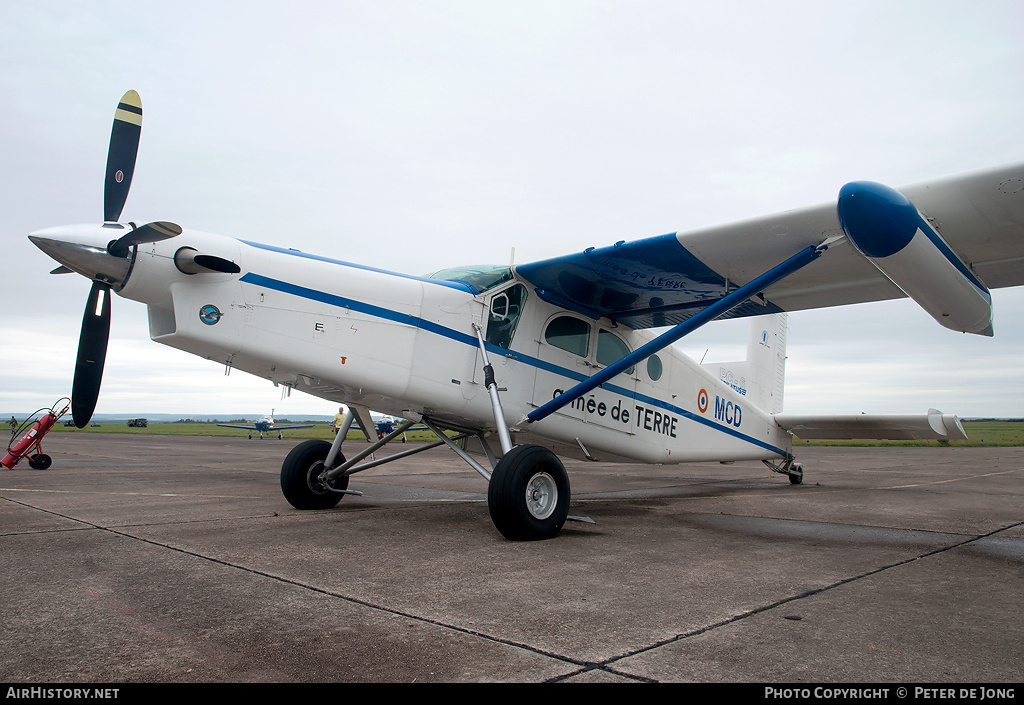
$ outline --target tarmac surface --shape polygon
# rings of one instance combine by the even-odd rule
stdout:
[[[806,483],[797,487],[759,463],[646,466],[566,461],[574,494],[570,514],[590,516],[596,524],[570,522],[556,539],[531,543],[506,542],[490,524],[484,480],[448,450],[440,448],[355,475],[349,488],[365,492],[325,511],[294,511],[280,494],[279,465],[296,440],[53,433],[42,444],[54,461],[49,470],[0,469],[0,681],[9,683],[398,682],[1020,683],[1024,664],[1024,448],[800,448]]]

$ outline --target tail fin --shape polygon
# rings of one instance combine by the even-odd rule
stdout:
[[[746,360],[726,363],[710,363],[703,366],[735,390],[744,395],[758,408],[771,413],[780,413],[783,407],[788,319],[786,313],[781,313],[749,318]]]

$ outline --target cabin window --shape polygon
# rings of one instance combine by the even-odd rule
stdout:
[[[599,330],[596,358],[596,362],[601,365],[606,366],[611,365],[630,353],[630,350],[626,343],[616,335],[606,330]],[[627,374],[633,374],[635,367],[631,366],[624,372]]]
[[[663,376],[663,363],[657,355],[652,355],[647,360],[647,370],[649,378],[653,381],[657,381]]]
[[[545,335],[545,341],[549,344],[585,358],[589,350],[590,324],[580,319],[569,316],[560,316],[549,323]]]

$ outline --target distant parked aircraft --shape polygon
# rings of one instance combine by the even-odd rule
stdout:
[[[275,426],[273,416],[273,409],[271,414],[262,417],[252,425],[226,424],[217,423],[217,425],[223,427],[244,429],[249,430],[249,439],[252,439],[252,432],[257,431],[261,440],[265,432],[278,431],[278,439],[283,438],[282,430],[313,427],[315,424],[308,424],[281,426]]]

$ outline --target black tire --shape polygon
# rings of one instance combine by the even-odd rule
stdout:
[[[292,449],[282,464],[281,475],[281,486],[284,496],[292,506],[300,510],[327,509],[336,506],[344,495],[327,488],[318,481],[317,477],[323,470],[323,464],[330,450],[331,443],[323,440],[310,440],[299,444]],[[331,486],[338,490],[345,490],[348,486],[348,476],[342,476],[334,481]],[[339,462],[344,462],[344,457],[339,454]]]
[[[499,461],[492,475],[488,489],[488,504],[492,521],[499,532],[509,540],[541,540],[551,538],[558,534],[567,518],[570,500],[570,487],[567,473],[558,458],[547,448],[534,445],[524,445],[515,447]]]
[[[29,464],[31,468],[39,470],[47,470],[52,464],[52,458],[45,454],[38,454],[33,456],[29,460]]]
[[[802,484],[803,480],[803,466],[799,463],[794,463],[790,466],[788,475],[790,483],[796,485]]]

